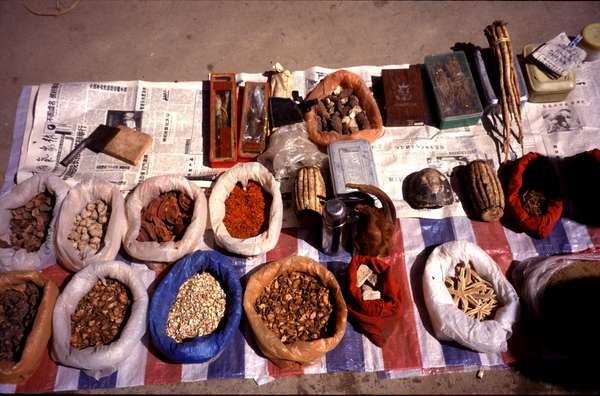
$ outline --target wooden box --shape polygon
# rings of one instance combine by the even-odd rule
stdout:
[[[268,121],[268,107],[270,92],[270,87],[268,83],[260,82],[246,82],[243,91],[243,96],[238,139],[238,160],[243,161],[249,161],[254,159],[264,151],[269,128]]]
[[[210,138],[209,161],[211,167],[220,168],[227,168],[233,166],[237,161],[237,117],[236,80],[235,73],[211,73],[210,78]]]

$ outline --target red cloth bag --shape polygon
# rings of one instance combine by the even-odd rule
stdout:
[[[390,265],[375,257],[355,255],[347,268],[346,277],[347,306],[350,321],[357,330],[365,335],[377,346],[383,347],[387,339],[399,323],[400,309],[400,297],[401,291],[399,281],[392,275]],[[363,301],[361,289],[356,286],[358,267],[362,264],[367,265],[379,278],[378,283],[382,285],[380,300]]]
[[[525,232],[536,238],[545,238],[552,230],[562,215],[563,205],[563,200],[560,193],[560,188],[558,184],[558,177],[553,167],[548,158],[538,153],[531,152],[516,160],[509,175],[506,196],[506,211]],[[536,180],[530,180],[543,188],[548,195],[547,211],[543,214],[538,216],[531,216],[523,207],[520,196],[524,181],[523,176],[526,170],[533,166],[537,167],[538,172],[534,175],[529,175],[528,177]]]

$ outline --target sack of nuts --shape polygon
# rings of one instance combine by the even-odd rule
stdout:
[[[125,216],[124,199],[118,187],[102,179],[90,178],[82,181],[69,191],[60,210],[56,225],[55,239],[58,262],[70,271],[78,271],[94,261],[105,261],[114,260],[118,253],[127,224]]]
[[[435,335],[439,340],[453,340],[478,352],[487,353],[503,352],[507,350],[507,341],[510,337],[520,312],[519,300],[516,292],[496,263],[488,254],[475,244],[465,240],[458,240],[444,243],[435,248],[427,259],[423,275],[423,293],[427,309]]]
[[[54,282],[41,273],[30,270],[30,272],[10,272],[0,274],[0,341],[2,345],[0,353],[0,383],[23,383],[34,374],[46,352],[46,348],[52,332],[52,313],[58,294],[58,289]],[[15,359],[8,358],[11,354]]]
[[[203,242],[203,235],[206,227],[207,213],[207,204],[204,190],[196,186],[182,176],[163,175],[149,178],[140,184],[128,195],[125,208],[127,219],[127,231],[123,239],[123,245],[128,254],[137,259],[145,262],[152,268],[158,263],[157,267],[162,267],[166,264],[173,262],[190,253],[199,249]]]
[[[552,230],[561,217],[563,209],[563,200],[557,174],[548,157],[534,152],[529,153],[513,162],[507,171],[506,206],[505,210],[520,227],[528,234],[536,238],[545,238]]]
[[[320,359],[324,354],[335,348],[345,334],[347,318],[347,308],[339,285],[333,274],[319,263],[307,257],[299,256],[293,256],[265,264],[249,276],[243,300],[244,311],[261,352],[280,368],[296,368],[308,366]]]
[[[400,322],[399,318],[401,313],[400,309],[401,293],[400,283],[393,274],[389,264],[375,257],[354,255],[346,270],[344,279],[349,320],[360,332],[364,334],[377,346],[383,347]]]
[[[148,300],[147,289],[143,281],[144,272],[151,272],[144,266],[134,267],[119,261],[93,262],[75,274],[58,298],[53,313],[53,333],[51,355],[52,359],[63,365],[81,369],[88,375],[99,379],[117,370],[120,363],[127,358],[139,342],[146,331]]]
[[[230,252],[246,256],[253,256],[265,253],[274,248],[278,241],[282,226],[283,206],[280,190],[280,186],[271,173],[262,164],[255,162],[239,163],[223,173],[217,180],[213,187],[209,200],[210,221],[214,234],[216,243]]]
[[[170,361],[181,363],[204,363],[215,359],[223,351],[238,329],[242,310],[242,291],[239,275],[228,257],[216,251],[199,251],[178,261],[171,269],[155,290],[150,303],[149,326],[152,342],[159,352]]]
[[[318,99],[328,100],[332,107],[329,112],[327,106],[322,103],[316,105],[304,115],[310,140],[316,144],[323,147],[337,140],[358,139],[365,139],[372,143],[383,134],[383,123],[380,111],[373,95],[369,89],[359,76],[354,73],[344,70],[339,70],[328,75],[318,83],[305,100]],[[358,129],[347,134],[329,127],[330,123],[325,123],[325,128],[318,126],[319,120],[324,121],[319,117],[337,117],[339,120],[338,124],[343,124],[346,117],[351,121],[356,117],[352,117],[353,113],[361,113],[368,121],[358,124]],[[347,98],[353,96],[358,103],[354,104]],[[339,102],[334,103],[337,96],[341,98]]]
[[[54,236],[55,223],[63,200],[70,187],[59,177],[49,174],[38,174],[13,187],[8,193],[0,198],[0,271],[14,271],[39,270],[56,263]]]

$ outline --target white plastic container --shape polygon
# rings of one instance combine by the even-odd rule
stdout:
[[[594,23],[586,25],[582,31],[583,40],[580,42],[580,46],[586,51],[587,55],[585,61],[588,62],[600,60],[600,23]]]

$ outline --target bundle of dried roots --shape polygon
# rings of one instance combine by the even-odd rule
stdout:
[[[522,148],[523,146],[523,132],[522,128],[520,102],[520,94],[515,71],[513,53],[509,34],[506,27],[506,23],[501,21],[494,21],[492,25],[488,25],[484,30],[485,34],[498,62],[498,67],[500,82],[499,84],[502,103],[503,127],[503,141],[504,161],[508,159],[512,129],[512,119],[516,122],[518,133],[516,137]]]

